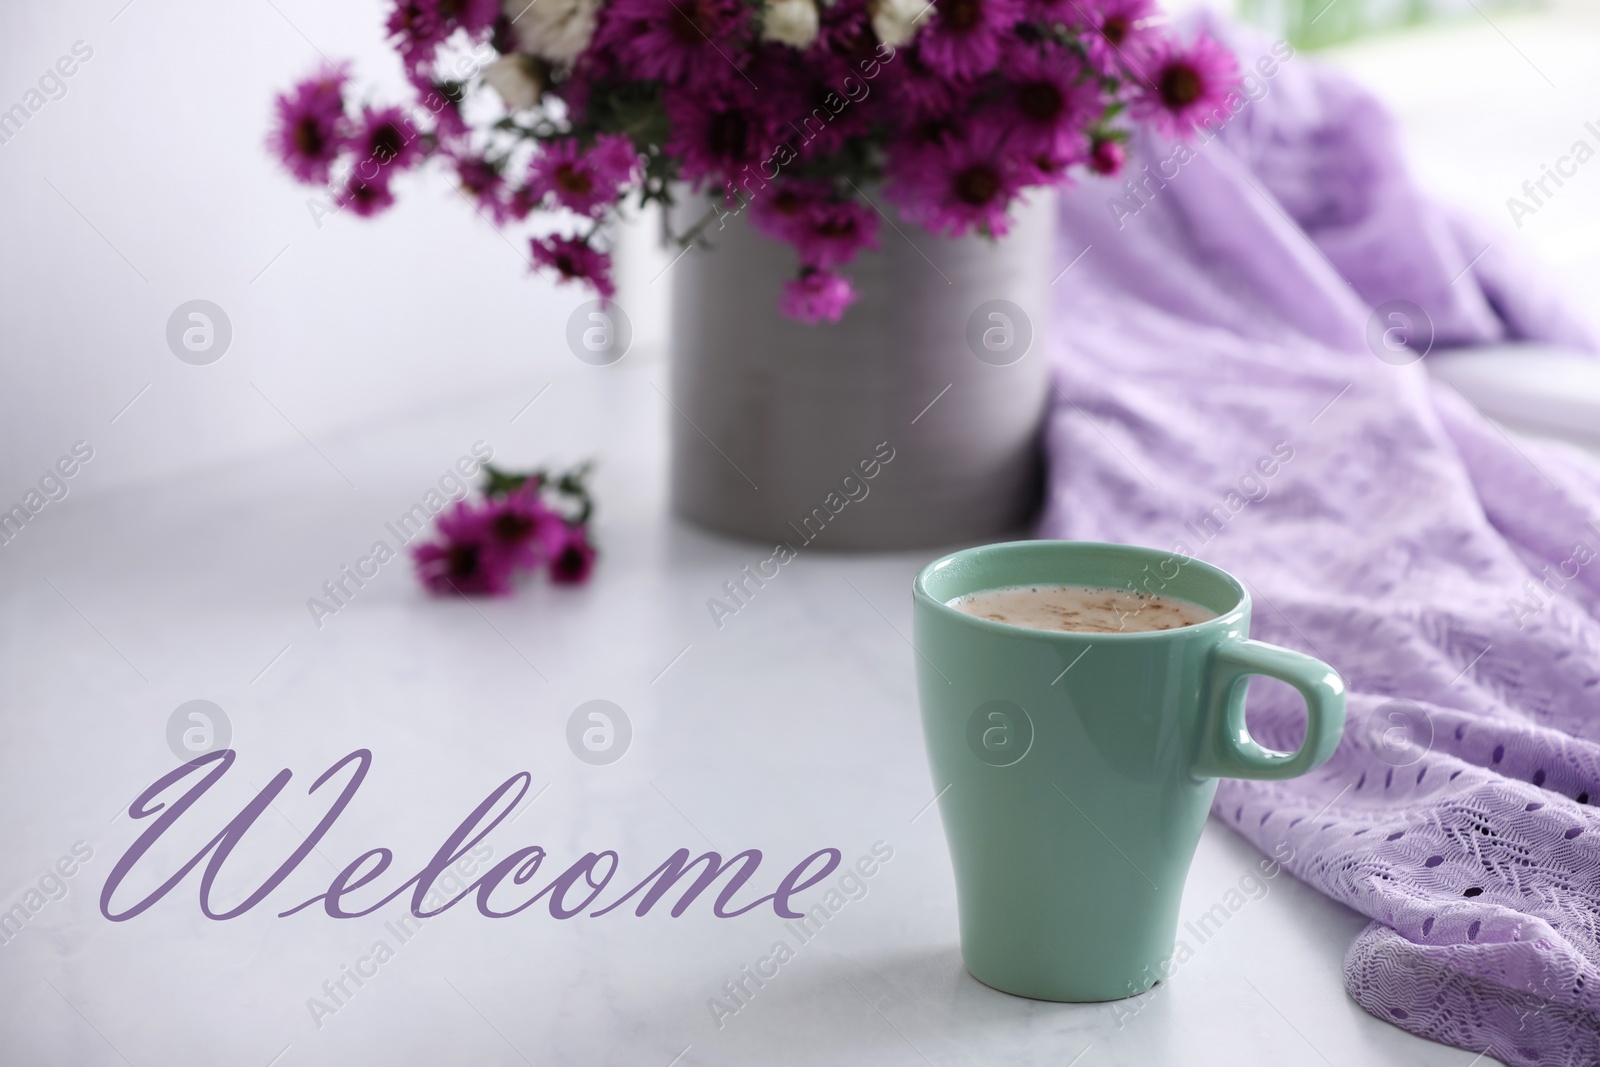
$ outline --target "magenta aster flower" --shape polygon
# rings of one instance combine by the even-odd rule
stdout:
[[[452,141],[466,137],[470,130],[459,109],[465,94],[461,88],[435,82],[418,71],[408,72],[408,79],[417,95],[417,102],[428,111],[434,120],[434,132],[441,140]]]
[[[1061,48],[1040,49],[1031,47],[1014,49],[1007,63],[1005,115],[1015,140],[1029,152],[1057,160],[1063,167],[1087,157],[1090,145],[1087,128],[1102,116],[1106,107],[1094,79],[1085,80],[1083,66],[1075,56]]]
[[[1019,151],[1014,164],[1017,169],[1019,186],[1043,185],[1050,186],[1071,185],[1069,167],[1084,161],[1084,155],[1072,155],[1048,148],[1037,148],[1030,151]]]
[[[797,278],[786,281],[779,306],[782,313],[804,323],[837,322],[858,297],[849,279],[832,271],[806,266]]]
[[[1126,152],[1121,143],[1115,140],[1097,138],[1093,143],[1088,166],[1094,173],[1104,176],[1113,176],[1121,172],[1126,160]]]
[[[497,223],[504,223],[511,211],[505,179],[497,167],[481,155],[467,154],[453,159],[461,188],[479,209]]]
[[[536,264],[552,268],[557,272],[561,283],[576,281],[593,286],[603,302],[608,302],[614,297],[615,287],[611,277],[611,260],[609,254],[593,249],[581,238],[552,236],[532,239],[531,248],[533,259]]]
[[[420,159],[424,153],[420,140],[404,111],[398,107],[377,108],[364,108],[361,128],[352,140],[358,169],[369,163],[392,170],[404,169]]]
[[[732,70],[745,51],[744,45],[752,37],[754,6],[739,0],[617,0],[609,7],[607,22],[595,44],[602,49],[613,51],[630,79],[657,80],[671,87],[698,83]]]
[[[1021,0],[934,0],[934,14],[916,38],[917,55],[929,69],[947,78],[971,78],[990,72],[998,66],[1004,45],[1024,11]]]
[[[891,159],[888,195],[898,204],[907,218],[937,233],[958,237],[972,230],[998,237],[1008,232],[1007,208],[1022,184],[1017,159],[1002,130],[989,123],[974,123],[961,135],[946,136],[941,142],[898,153]]]
[[[590,152],[590,164],[603,179],[619,186],[629,183],[637,176],[641,163],[640,154],[629,137],[623,134],[600,134]]]
[[[293,90],[277,97],[275,106],[278,122],[268,142],[295,177],[304,183],[319,184],[328,181],[331,168],[345,144],[348,133],[344,109],[343,89],[348,77],[342,69],[332,68],[295,86]]]
[[[1068,0],[1074,17],[1068,20],[1084,29],[1083,42],[1092,65],[1102,74],[1114,74],[1120,70],[1137,70],[1139,63],[1160,40],[1151,20],[1157,16],[1156,0]]]
[[[353,175],[347,180],[337,194],[336,199],[341,208],[348,208],[360,217],[367,218],[375,216],[393,205],[394,197],[386,176],[380,172],[370,180]]]
[[[1234,54],[1212,38],[1202,35],[1189,45],[1169,40],[1160,44],[1141,65],[1141,72],[1147,83],[1133,102],[1133,116],[1147,121],[1158,130],[1176,137],[1186,137],[1208,116],[1221,110],[1225,115],[1228,95],[1238,87],[1241,78]]]
[[[735,185],[757,173],[757,165],[770,157],[782,138],[773,116],[756,104],[755,93],[741,80],[724,80],[720,86],[698,90],[669,90],[665,96],[665,107],[671,127],[665,151],[680,161],[679,174],[702,189],[713,179]]]
[[[828,200],[815,203],[804,214],[792,240],[804,264],[821,268],[830,268],[851,262],[862,248],[878,249],[879,216],[871,209],[853,200]]]
[[[462,500],[457,502],[438,519],[436,528],[441,540],[421,544],[413,548],[412,555],[417,574],[428,591],[436,595],[505,595],[511,591],[511,580],[515,567],[512,557],[499,550],[491,531],[493,511]]]
[[[505,199],[505,213],[507,218],[520,221],[525,220],[535,211],[543,206],[544,197],[542,191],[536,191],[530,186],[520,186],[511,190]]]
[[[852,78],[853,69],[848,62],[825,53],[801,53],[785,45],[774,45],[763,52],[759,63],[762,91],[756,95],[756,103],[767,108],[770,122],[804,160],[822,159],[836,154],[850,138],[870,134],[872,118],[867,108],[849,100],[841,89],[849,78],[852,84],[866,84],[858,77]]]
[[[1026,16],[1033,21],[1046,23],[1052,26],[1060,25],[1072,28],[1080,27],[1085,21],[1084,15],[1077,9],[1077,0],[1026,0]]]
[[[497,552],[505,556],[517,567],[532,568],[551,558],[565,543],[565,521],[543,502],[536,486],[523,488],[486,502],[484,520],[485,529]]]
[[[871,26],[868,0],[833,0],[819,5],[819,32],[813,48],[819,52],[830,53],[854,61],[865,60],[876,52],[878,42]]]
[[[973,94],[971,80],[946,77],[930,69],[913,51],[901,49],[890,68],[889,90],[904,121],[916,123],[932,119],[944,120],[956,113]]]
[[[459,28],[472,35],[479,35],[491,29],[500,13],[500,0],[397,0],[387,22],[387,28],[404,60],[409,72],[431,61],[439,45]]]
[[[575,137],[547,144],[531,163],[528,192],[537,200],[549,197],[562,206],[583,215],[598,216],[615,201],[621,188],[633,180],[638,168],[638,155],[629,138],[621,134],[601,134],[586,152]]]
[[[579,525],[564,525],[561,541],[552,553],[549,560],[549,575],[554,584],[581,584],[587,581],[591,574],[595,564],[597,552],[588,539],[586,527]]]
[[[751,210],[751,222],[759,232],[778,240],[793,243],[797,231],[802,225],[802,219],[813,203],[832,194],[826,183],[800,180],[784,180],[755,198]]]
[[[827,269],[849,263],[862,248],[878,248],[878,216],[873,210],[853,200],[839,200],[825,182],[787,181],[756,198],[752,208],[751,221],[761,233],[795,245],[804,266]]]

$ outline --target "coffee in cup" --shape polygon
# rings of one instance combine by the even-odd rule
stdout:
[[[982,590],[951,599],[946,605],[964,613],[1016,626],[1040,630],[1097,633],[1152,632],[1190,626],[1216,618],[1218,614],[1203,605],[1174,596],[1133,589],[1069,584],[1036,583]]]

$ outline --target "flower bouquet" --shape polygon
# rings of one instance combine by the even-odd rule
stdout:
[[[627,198],[666,204],[683,186],[710,196],[707,212],[677,238],[687,246],[745,209],[754,228],[795,247],[799,267],[778,298],[783,313],[805,322],[838,321],[858,295],[843,267],[880,240],[877,188],[911,221],[938,235],[1005,235],[1010,205],[1028,189],[1061,185],[1079,166],[1104,175],[1119,171],[1131,122],[1181,137],[1224,104],[1239,75],[1232,54],[1210,39],[1179,40],[1162,25],[1151,0],[506,0],[397,0],[387,26],[415,95],[403,105],[356,104],[344,68],[325,69],[278,98],[273,146],[297,179],[327,186],[332,209],[372,216],[393,204],[395,177],[435,159],[449,169],[480,212],[501,227],[537,218],[529,250],[534,268],[589,286],[605,302],[614,292],[604,223]]]

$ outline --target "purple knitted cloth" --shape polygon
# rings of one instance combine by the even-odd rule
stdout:
[[[1415,1033],[1519,1065],[1590,1067],[1600,1063],[1600,573],[1600,471],[1572,452],[1508,438],[1423,369],[1377,358],[1365,337],[1373,306],[1403,298],[1425,309],[1441,346],[1536,338],[1593,350],[1591,338],[1494,234],[1480,234],[1415,191],[1384,110],[1347,80],[1296,55],[1257,75],[1254,96],[1217,138],[1184,154],[1150,140],[1135,145],[1136,198],[1122,181],[1085,182],[1062,206],[1062,268],[1082,255],[1058,281],[1058,392],[1047,435],[1052,464],[1043,536],[1139,543],[1182,551],[1232,570],[1254,590],[1254,635],[1328,660],[1350,684],[1349,723],[1334,759],[1316,774],[1285,783],[1223,781],[1212,813],[1268,853],[1286,842],[1294,874],[1373,920],[1345,957],[1347,990],[1367,1011]],[[1250,700],[1250,728],[1265,744],[1294,747],[1304,714],[1285,688],[1258,684]],[[1214,25],[1250,65],[1271,43]]]

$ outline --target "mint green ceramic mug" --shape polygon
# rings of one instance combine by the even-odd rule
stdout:
[[[927,565],[914,582],[915,649],[925,741],[956,877],[962,951],[967,968],[978,980],[1005,992],[1050,1001],[1102,1001],[1138,994],[1153,984],[1173,949],[1183,885],[1220,777],[1283,779],[1306,773],[1329,759],[1341,736],[1345,710],[1344,684],[1332,668],[1313,657],[1248,639],[1251,601],[1235,578],[1203,562],[1150,549],[1088,542],[1029,541],[995,544],[954,553]],[[1027,629],[963,613],[946,602],[978,591],[1035,582],[1139,589],[1199,603],[1218,617],[1164,632],[1083,633]],[[1252,673],[1282,679],[1303,695],[1308,713],[1306,740],[1295,753],[1267,750],[1250,738],[1244,719],[1245,682]]]

